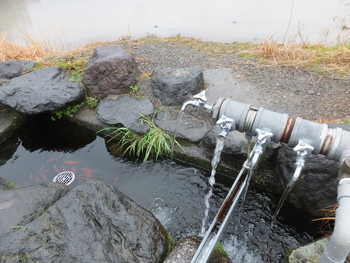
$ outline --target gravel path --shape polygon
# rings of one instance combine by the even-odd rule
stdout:
[[[155,68],[160,67],[180,68],[183,67],[196,66],[203,69],[228,68],[232,69],[235,81],[245,83],[244,87],[250,87],[253,92],[249,92],[249,98],[245,97],[235,98],[236,101],[247,102],[256,106],[280,112],[286,113],[293,117],[298,116],[311,120],[328,121],[338,121],[344,119],[350,119],[350,80],[345,80],[332,76],[327,73],[316,73],[304,68],[296,67],[274,66],[256,62],[252,59],[248,60],[241,57],[234,53],[230,54],[216,54],[214,47],[210,53],[210,49],[201,50],[196,47],[196,43],[186,43],[162,42],[158,40],[136,41],[127,40],[117,42],[117,45],[135,55],[140,68],[144,72],[151,73]],[[242,85],[237,86],[242,89]]]

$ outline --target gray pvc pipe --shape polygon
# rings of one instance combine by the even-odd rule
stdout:
[[[338,187],[338,200],[339,206],[336,211],[336,217],[334,230],[332,235],[325,248],[325,250],[321,256],[320,263],[343,263],[346,259],[350,252],[350,226],[349,222],[350,214],[350,178],[344,178],[340,180]]]
[[[238,102],[228,99],[220,98],[212,108],[213,118],[217,120],[223,115],[234,120],[238,131],[243,132],[250,136],[255,135],[255,128],[269,131],[273,133],[272,141],[277,142],[282,142],[287,143],[289,147],[295,147],[298,143],[299,139],[314,147],[313,154],[325,154],[327,158],[342,161],[345,157],[350,156],[350,132],[337,128],[329,128],[328,125],[317,123],[299,118],[290,118],[286,113],[280,113],[260,108],[251,107],[251,105]]]

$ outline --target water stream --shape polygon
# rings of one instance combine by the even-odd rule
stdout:
[[[225,143],[225,138],[221,136],[217,136],[216,146],[214,152],[214,156],[213,156],[211,164],[212,168],[211,174],[208,180],[209,185],[209,189],[207,193],[204,198],[205,210],[204,216],[202,220],[201,236],[202,235],[204,235],[206,230],[206,226],[208,218],[210,207],[210,198],[212,197],[213,193],[213,189],[215,182],[215,177],[217,166],[220,161],[220,157]]]

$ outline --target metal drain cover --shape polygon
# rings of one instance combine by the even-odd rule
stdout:
[[[69,171],[65,171],[58,174],[54,177],[53,182],[59,183],[67,185],[71,184],[74,180],[75,178],[75,174],[73,172]]]

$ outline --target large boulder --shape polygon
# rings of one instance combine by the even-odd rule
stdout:
[[[0,193],[0,217],[1,221],[0,230],[0,236],[12,231],[12,227],[21,226],[31,222],[34,219],[44,213],[46,209],[52,205],[70,190],[69,187],[61,184],[53,183],[43,184],[12,190],[7,190]],[[11,181],[6,181],[8,187]]]
[[[86,88],[89,96],[96,97],[100,99],[104,98],[109,95],[116,94],[124,94],[130,92],[130,86],[136,85],[138,76],[140,72],[133,56],[129,53],[120,48],[113,46],[106,46],[104,47],[98,47],[94,52],[92,56],[89,60],[82,81]]]
[[[99,104],[97,111],[100,120],[105,123],[113,125],[121,125],[139,134],[143,134],[148,132],[150,128],[146,123],[142,123],[142,118],[140,114],[147,116],[153,114],[154,110],[153,103],[148,99],[139,98],[135,98],[130,96],[126,96],[120,95],[116,100],[110,99],[102,100]]]
[[[66,73],[58,67],[49,67],[47,68],[43,68],[12,79],[8,84],[1,87],[0,90],[0,103],[4,104],[20,112],[27,114],[36,114],[48,111],[58,110],[79,102],[83,100],[84,96],[84,92],[78,83],[69,81]]]
[[[15,77],[17,77],[30,70],[35,66],[35,62],[31,61],[23,60],[10,60],[8,61],[0,62],[0,79],[11,79]]]
[[[144,209],[113,187],[98,180],[89,180],[87,183],[80,185],[67,193],[49,208],[41,210],[42,215],[37,215],[35,219],[19,228],[14,228],[7,234],[0,236],[0,262],[18,262],[21,258],[27,262],[160,262],[164,259],[168,246],[168,238],[165,230],[156,218],[148,211]],[[13,206],[11,202],[4,209]],[[41,194],[33,192],[33,196]]]
[[[160,68],[155,71],[152,75],[152,82],[153,94],[160,100],[163,105],[171,106],[175,106],[180,105],[186,100],[189,93],[195,94],[200,92],[204,87],[204,82],[203,73],[201,69],[194,67],[187,67],[189,68],[172,69]]]

